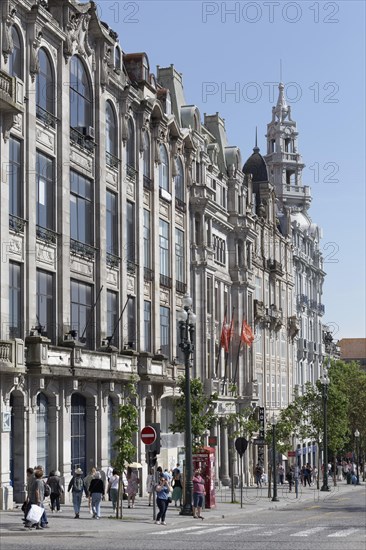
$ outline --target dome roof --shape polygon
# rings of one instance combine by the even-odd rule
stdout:
[[[243,174],[252,174],[253,178],[253,182],[264,182],[268,181],[268,176],[267,167],[265,162],[262,156],[259,152],[259,148],[255,147],[253,150],[253,153],[248,159],[244,165],[243,170]]]

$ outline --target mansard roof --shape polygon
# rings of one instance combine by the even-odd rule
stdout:
[[[266,164],[262,156],[259,151],[260,151],[258,147],[254,147],[252,155],[248,159],[244,165],[243,170],[243,174],[252,174],[253,177],[252,182],[268,182],[268,173]]]

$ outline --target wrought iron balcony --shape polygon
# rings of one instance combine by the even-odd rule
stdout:
[[[160,274],[160,286],[167,288],[172,288],[172,279],[166,275]]]
[[[144,280],[148,282],[153,281],[154,279],[154,272],[150,268],[144,267]]]
[[[15,232],[16,233],[24,233],[24,228],[26,224],[26,220],[25,220],[14,215],[10,214],[9,217],[9,228]]]
[[[179,293],[186,294],[187,288],[187,287],[186,283],[176,280],[176,291]]]
[[[45,125],[46,126],[50,127],[55,128],[58,120],[57,117],[45,110],[37,104],[36,109],[36,115],[37,119],[41,120]]]
[[[176,197],[175,199],[175,203],[176,209],[182,211],[182,212],[186,212],[187,206],[186,208],[186,203],[180,199]]]
[[[120,261],[120,257],[117,256],[111,253],[107,252],[106,257],[106,263],[109,268],[116,269],[119,267]]]
[[[133,260],[127,260],[127,272],[131,274],[135,274],[136,272],[137,265],[136,264]]]
[[[71,252],[75,254],[85,258],[89,260],[94,260],[95,258],[96,249],[92,246],[73,239],[70,239],[70,248]]]
[[[77,145],[83,149],[89,152],[94,152],[94,149],[96,146],[94,139],[81,133],[76,129],[72,127],[70,127],[70,139],[72,143]]]
[[[48,243],[55,244],[56,244],[57,238],[57,233],[52,230],[37,225],[36,228],[36,234],[38,239]]]
[[[106,155],[106,162],[107,166],[115,170],[118,170],[120,163],[120,159],[109,152],[107,150]]]
[[[307,296],[303,294],[299,294],[297,297],[297,301],[298,305],[308,305],[308,296]]]
[[[127,164],[126,167],[126,171],[127,177],[131,180],[136,181],[137,171],[134,166]]]
[[[267,267],[271,272],[276,273],[280,276],[284,275],[283,274],[283,268],[281,263],[276,260],[267,259]]]
[[[152,188],[153,183],[151,179],[148,177],[144,175],[143,178],[143,187],[146,189],[151,190]]]

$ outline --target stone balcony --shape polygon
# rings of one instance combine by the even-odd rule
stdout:
[[[22,113],[24,110],[23,103],[24,99],[23,94],[23,86],[22,82],[5,72],[0,70],[0,111],[4,113],[8,113],[12,115],[16,115]]]

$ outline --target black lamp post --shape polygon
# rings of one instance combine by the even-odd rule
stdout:
[[[320,490],[323,491],[329,491],[328,480],[328,441],[327,410],[328,388],[330,380],[328,376],[328,371],[326,367],[324,367],[323,372],[323,376],[321,379],[323,390],[323,402],[324,424],[323,451],[324,468],[323,475],[323,484]]]
[[[360,483],[359,478],[359,441],[360,433],[357,428],[356,430],[354,433],[354,434],[356,441],[356,467],[357,485],[361,484]]]
[[[271,423],[272,423],[272,466],[273,488],[273,494],[272,501],[274,502],[278,502],[279,500],[277,496],[277,483],[276,460],[276,426],[277,422],[275,416],[273,415]]]
[[[183,299],[183,309],[178,313],[177,317],[179,322],[180,334],[180,342],[179,346],[182,350],[184,354],[185,374],[185,455],[186,459],[185,478],[185,484],[184,505],[181,511],[181,515],[192,515],[192,507],[193,485],[192,479],[193,475],[192,460],[192,440],[191,417],[190,371],[191,363],[191,357],[194,350],[194,336],[196,317],[191,308],[192,304],[192,299],[189,295],[185,295]]]

